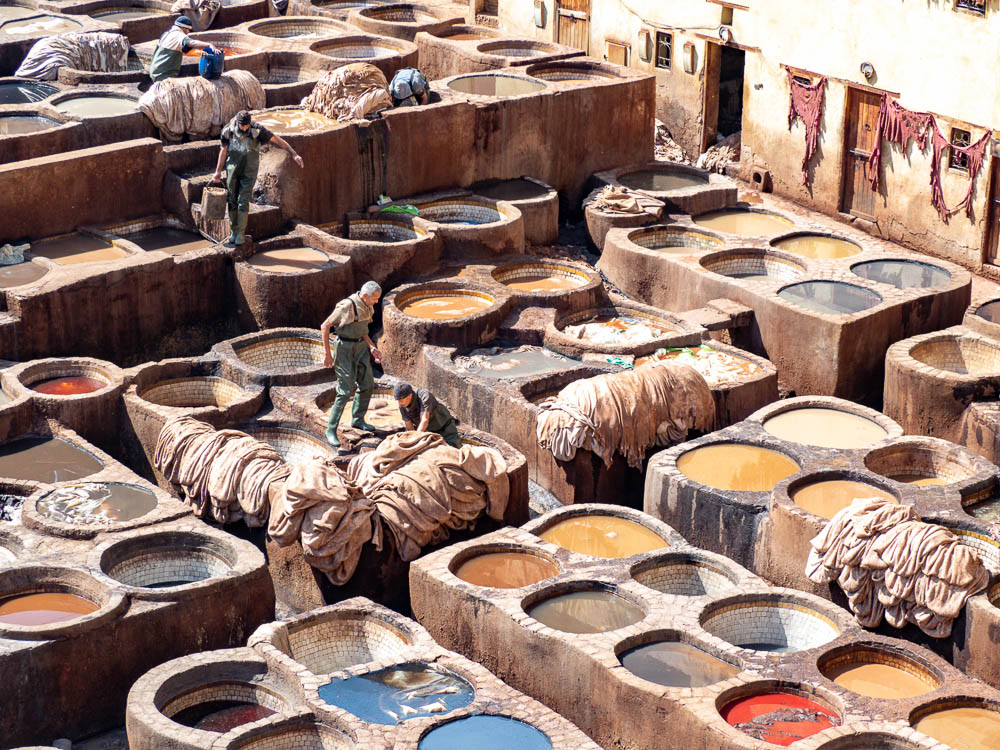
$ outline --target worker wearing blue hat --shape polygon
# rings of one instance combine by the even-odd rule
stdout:
[[[183,55],[190,50],[208,50],[214,52],[214,48],[210,44],[192,39],[188,36],[193,27],[191,20],[185,16],[179,16],[174,23],[159,39],[150,64],[149,75],[154,83],[164,79],[178,76],[183,62]]]

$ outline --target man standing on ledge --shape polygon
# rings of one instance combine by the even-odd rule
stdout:
[[[216,183],[222,179],[224,169],[228,203],[228,211],[232,234],[223,244],[228,247],[243,245],[253,187],[256,181],[259,167],[259,150],[262,145],[272,143],[287,152],[301,169],[304,165],[303,160],[286,141],[259,124],[254,124],[250,113],[242,109],[220,132],[221,147],[216,169],[211,182]]]
[[[167,78],[179,76],[183,61],[183,54],[191,50],[205,50],[214,51],[213,47],[209,44],[191,39],[188,35],[193,27],[191,20],[187,17],[182,15],[177,18],[174,23],[159,39],[151,60],[149,71],[150,77],[154,83]]]
[[[407,430],[438,433],[452,447],[461,449],[462,445],[454,419],[445,405],[441,404],[429,390],[420,387],[415,392],[411,385],[405,382],[395,385],[394,396],[399,405],[401,415]]]
[[[333,366],[337,380],[336,397],[331,408],[326,435],[328,442],[336,448],[341,446],[336,430],[347,403],[355,393],[352,411],[351,427],[372,432],[375,428],[364,420],[374,388],[374,382],[371,359],[378,363],[382,361],[381,354],[372,342],[368,334],[369,325],[373,318],[374,308],[382,293],[380,285],[373,281],[367,281],[360,291],[339,302],[332,313],[321,325],[325,367]],[[330,336],[331,328],[337,339],[331,354]]]

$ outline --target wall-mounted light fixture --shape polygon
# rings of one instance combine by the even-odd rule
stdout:
[[[683,68],[685,73],[692,74],[696,71],[695,50],[695,45],[691,42],[685,42],[683,46]]]
[[[725,25],[719,27],[718,33],[719,37],[723,44],[727,44],[731,43],[733,38],[732,31],[730,27]]]
[[[640,29],[638,33],[638,38],[637,49],[640,60],[644,62],[649,62],[652,55],[652,43],[650,30],[645,29]]]
[[[862,74],[866,80],[871,81],[875,76],[875,71],[874,67],[871,63],[867,62],[862,62],[860,68]]]

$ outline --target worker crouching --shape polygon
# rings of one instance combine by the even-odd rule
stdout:
[[[461,449],[462,445],[455,421],[446,406],[438,401],[430,391],[424,388],[413,389],[409,383],[398,383],[394,389],[394,396],[399,405],[400,413],[406,429],[411,431],[432,432],[441,435],[448,444]]]

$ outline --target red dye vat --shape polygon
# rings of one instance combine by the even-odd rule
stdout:
[[[61,377],[44,380],[31,386],[36,392],[51,395],[75,395],[91,393],[100,390],[108,385],[106,381],[96,378],[78,376],[74,377]]]
[[[792,693],[776,692],[751,696],[731,702],[721,712],[722,718],[731,725],[756,739],[780,746],[787,746],[826,729],[841,724],[841,718],[825,707],[809,699]]]
[[[236,55],[248,53],[250,51],[245,49],[223,45],[213,44],[214,48],[223,50],[228,58]],[[193,49],[183,54],[185,58],[200,58],[203,50],[197,49]]]
[[[217,711],[206,716],[195,724],[195,728],[206,731],[221,733],[225,733],[239,726],[245,725],[273,715],[275,711],[257,704],[240,704]]]

